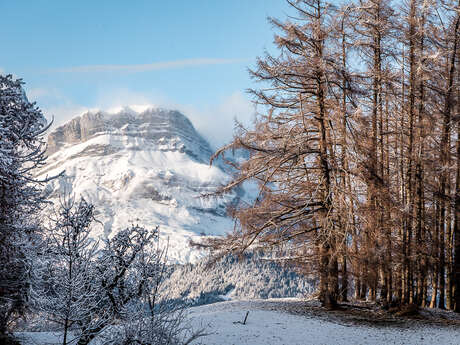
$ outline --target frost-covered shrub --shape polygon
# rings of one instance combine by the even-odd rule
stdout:
[[[71,330],[81,331],[86,323],[99,313],[99,309],[104,308],[105,303],[96,280],[97,274],[95,265],[97,257],[97,244],[90,236],[90,227],[93,220],[94,207],[82,199],[77,203],[71,198],[64,198],[56,212],[55,217],[52,221],[42,251],[34,260],[32,302],[35,310],[47,316],[47,319],[58,325],[63,334],[63,345],[75,338]],[[101,325],[105,322],[107,317],[98,320]]]
[[[183,310],[177,304],[173,307],[165,303],[160,303],[160,288],[166,268],[165,252],[158,247],[158,228],[150,230],[137,226],[132,226],[120,231],[113,237],[105,240],[101,250],[89,235],[93,218],[93,207],[83,200],[75,204],[71,199],[62,203],[53,226],[48,235],[48,242],[37,259],[34,284],[34,304],[37,314],[46,315],[49,321],[57,325],[57,330],[63,332],[62,344],[86,345],[90,344],[148,344],[153,345],[168,344],[175,345],[185,344],[188,340],[200,336],[200,332],[193,333],[185,324]]]

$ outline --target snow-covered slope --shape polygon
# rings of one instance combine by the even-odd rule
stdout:
[[[234,194],[219,198],[201,198],[202,194],[213,190],[230,177],[217,166],[209,166],[209,159],[212,152],[208,144],[197,132],[189,120],[179,112],[161,109],[150,109],[140,113],[127,108],[116,114],[98,113],[87,113],[55,129],[48,137],[48,162],[39,172],[39,176],[54,175],[65,169],[65,176],[49,183],[44,190],[55,205],[59,205],[59,197],[65,193],[83,197],[96,206],[97,218],[101,223],[94,226],[94,236],[110,236],[115,232],[132,224],[154,227],[159,224],[162,240],[169,239],[168,257],[173,262],[194,262],[201,254],[189,248],[188,241],[204,235],[220,235],[232,228],[232,223],[225,213],[226,205],[238,200],[238,194]]]

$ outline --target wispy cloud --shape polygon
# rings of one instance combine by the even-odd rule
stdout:
[[[247,96],[247,95],[239,91],[237,91],[218,101],[218,103],[198,106],[177,105],[172,107],[178,109],[190,119],[196,128],[210,143],[215,150],[231,141],[234,133],[235,120],[247,127],[251,126],[256,110],[254,105]]]
[[[69,73],[105,72],[142,72],[159,70],[172,69],[208,65],[232,64],[246,61],[246,59],[234,59],[212,58],[196,58],[192,59],[185,59],[181,60],[157,62],[146,64],[112,65],[113,64],[97,65],[92,65],[76,66],[72,67],[52,69],[48,72]]]

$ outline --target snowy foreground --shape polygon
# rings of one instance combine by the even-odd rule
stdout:
[[[208,305],[193,308],[192,315],[196,327],[201,322],[210,326],[214,333],[202,339],[202,343],[208,345],[294,345],[350,344],[354,345],[411,344],[417,345],[430,344],[456,345],[460,344],[460,328],[428,326],[414,328],[398,327],[377,327],[346,325],[311,317],[307,315],[294,315],[282,311],[283,300],[278,300],[267,301],[238,301],[224,302]],[[246,311],[250,311],[246,325],[232,323],[244,319]]]
[[[321,317],[306,313],[292,314],[292,306],[301,306],[300,300],[292,299],[278,299],[274,300],[238,301],[223,302],[191,308],[190,317],[192,325],[196,328],[205,328],[210,335],[200,339],[201,344],[208,345],[317,345],[341,344],[348,345],[372,345],[391,344],[418,345],[429,344],[456,345],[460,344],[460,328],[456,326],[440,326],[416,322],[408,324],[400,324],[380,326],[373,326],[357,325],[332,317]],[[51,333],[21,333],[24,345],[34,345],[57,344],[59,340],[59,335]],[[246,311],[249,311],[246,325],[234,322],[243,321]]]

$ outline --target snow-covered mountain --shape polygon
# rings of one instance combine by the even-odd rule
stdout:
[[[65,176],[52,181],[44,188],[48,198],[58,205],[60,196],[65,193],[83,197],[96,206],[98,223],[94,229],[95,236],[109,236],[119,230],[132,224],[154,227],[159,224],[162,240],[169,240],[168,256],[172,262],[193,262],[201,256],[200,252],[189,248],[189,240],[205,235],[220,235],[232,229],[232,220],[226,216],[226,205],[237,202],[240,196],[236,193],[218,198],[201,198],[202,194],[212,191],[230,177],[218,166],[209,166],[209,160],[212,150],[186,117],[177,111],[152,108],[138,114],[128,107],[115,114],[109,114],[102,112],[86,113],[55,129],[48,137],[48,162],[39,172],[39,176],[54,175],[65,169]]]

